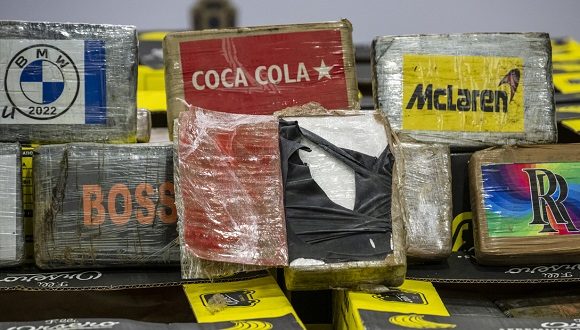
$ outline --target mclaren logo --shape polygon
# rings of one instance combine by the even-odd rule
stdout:
[[[79,70],[69,55],[62,50],[54,46],[46,44],[38,44],[21,49],[8,63],[4,80],[4,87],[8,100],[17,111],[30,118],[40,120],[47,120],[55,118],[65,113],[75,102],[79,93],[80,85],[80,79]]]
[[[504,84],[507,84],[510,88],[510,102],[512,101],[518,87],[520,78],[520,70],[518,69],[513,69],[499,82],[498,87],[499,87]]]
[[[448,85],[443,88],[434,87],[432,83],[425,84],[421,83],[416,85],[412,94],[406,106],[406,109],[426,110],[465,111],[502,112],[507,113],[509,106],[518,88],[520,77],[520,73],[519,69],[512,69],[499,82],[498,87],[504,85],[508,85],[510,89],[509,101],[507,92],[503,90],[477,89],[471,89],[457,88],[452,85]]]
[[[404,314],[406,315],[396,315],[389,317],[389,322],[392,324],[407,328],[418,329],[451,329],[456,327],[456,324],[446,323],[441,323],[424,320],[424,315],[408,314],[410,315]]]

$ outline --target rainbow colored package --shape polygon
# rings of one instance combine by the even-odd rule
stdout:
[[[474,153],[470,162],[470,182],[472,206],[474,217],[475,252],[477,261],[483,264],[503,265],[580,262],[580,144],[555,145],[528,147],[505,147],[488,149]]]

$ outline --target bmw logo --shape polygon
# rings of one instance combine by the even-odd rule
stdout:
[[[42,120],[49,120],[60,116],[68,111],[75,102],[78,96],[81,82],[78,69],[71,57],[55,46],[44,44],[39,44],[24,48],[15,55],[9,62],[4,80],[7,97],[13,106],[23,115],[33,119]]]

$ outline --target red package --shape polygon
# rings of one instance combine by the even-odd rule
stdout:
[[[180,114],[179,131],[177,176],[175,180],[178,185],[177,202],[180,213],[180,226],[182,242],[182,259],[191,256],[213,261],[264,266],[286,266],[288,259],[279,148],[278,121],[272,116],[234,114],[210,111],[196,108]]]

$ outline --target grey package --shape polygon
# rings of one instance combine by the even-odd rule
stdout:
[[[136,139],[137,38],[134,26],[37,22],[0,21],[0,141],[13,141],[37,143],[94,142],[134,143]]]
[[[42,146],[36,149],[33,168],[35,194],[34,205],[35,262],[42,269],[90,267],[177,265],[179,261],[178,233],[176,228],[177,216],[174,200],[173,175],[173,149],[171,144],[137,144],[115,145],[84,143]]]
[[[449,143],[452,147],[480,147],[492,145],[552,143],[556,141],[556,129],[552,77],[551,48],[549,35],[545,33],[473,33],[467,34],[416,35],[378,37],[374,39],[372,49],[373,94],[375,105],[389,121],[392,128],[396,133],[402,133],[422,142]],[[520,80],[520,70],[516,77],[521,89],[524,89],[523,98],[523,130],[510,132],[486,129],[476,130],[453,130],[455,131],[405,129],[403,124],[404,58],[407,54],[438,56],[471,56],[490,57],[493,64],[493,58],[521,58],[523,74]],[[472,73],[467,70],[456,74],[470,80]],[[443,81],[449,72],[443,72],[439,76]],[[494,87],[498,87],[497,82],[504,83],[500,76]],[[473,80],[472,87],[477,88],[478,83]],[[514,84],[516,93],[518,83]]]
[[[0,146],[0,267],[15,266],[24,262],[24,239],[22,209],[21,168],[21,151],[19,143],[2,143]]]

